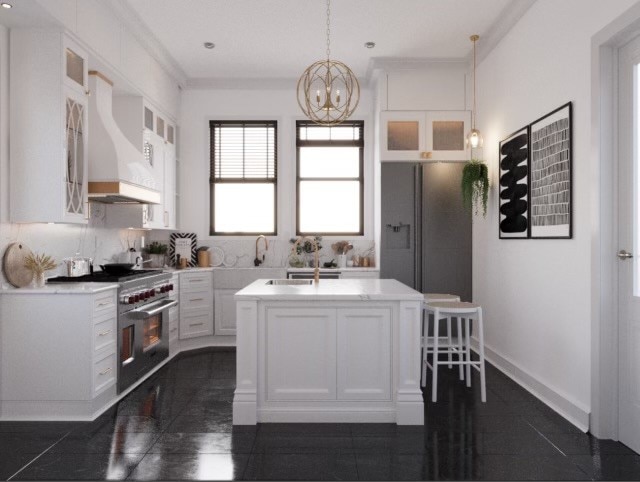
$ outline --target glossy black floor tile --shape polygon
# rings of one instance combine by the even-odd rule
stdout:
[[[394,424],[299,424],[265,423],[254,426],[232,426],[232,414],[236,359],[234,350],[204,349],[179,355],[92,423],[0,422],[0,479],[33,480],[96,480],[129,478],[136,480],[228,480],[237,479],[272,480],[551,480],[640,480],[640,456],[616,441],[599,440],[584,433],[489,364],[487,368],[487,403],[482,402],[478,375],[474,373],[471,388],[459,380],[457,370],[440,369],[437,403],[431,403],[430,383],[423,391],[425,402],[425,426],[398,426]]]
[[[202,453],[221,454],[248,454],[252,452],[256,438],[256,433],[240,432],[242,433],[166,433],[162,434],[148,451],[150,453],[173,454],[198,454]]]
[[[11,480],[124,480],[143,458],[143,454],[63,454],[47,452],[29,464]]]
[[[321,454],[270,454],[251,454],[243,478],[247,480],[358,480],[358,474],[355,455],[351,453]]]
[[[159,454],[153,453],[145,456],[128,478],[130,480],[240,480],[245,471],[249,455],[244,454],[212,454],[208,453],[192,454]]]

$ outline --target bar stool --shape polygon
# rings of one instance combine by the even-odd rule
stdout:
[[[451,330],[451,317],[447,317],[446,322],[446,335],[440,338],[448,340],[446,344],[438,342],[438,348],[441,353],[448,353],[448,368],[452,369],[452,354],[457,353],[459,362],[461,359],[463,349],[461,335],[461,321],[459,317],[457,321],[458,344],[454,346]],[[428,353],[432,353],[433,348],[432,337],[428,337],[428,313],[425,312],[423,318],[423,356],[422,387],[426,382],[426,372],[425,365]],[[457,295],[436,293],[424,293],[424,305],[436,302],[459,302],[461,298]],[[463,366],[459,364],[459,374],[460,380],[464,380],[464,375]],[[431,339],[431,345],[428,344]]]
[[[437,402],[437,373],[438,365],[455,364],[466,366],[466,386],[471,387],[471,371],[472,367],[480,372],[481,386],[481,401],[486,403],[485,363],[482,309],[479,304],[464,302],[452,302],[432,302],[424,304],[426,313],[425,320],[431,312],[434,316],[434,324],[433,349],[429,352],[433,354],[431,365],[424,356],[423,363],[422,386],[426,385],[426,367],[431,368],[433,373],[432,390],[432,401]],[[454,317],[465,321],[465,337],[459,332],[459,339],[464,338],[464,345],[461,351],[463,359],[459,358],[458,362],[438,361],[439,327],[439,319]],[[475,320],[479,344],[479,360],[474,362],[471,358],[471,320]]]

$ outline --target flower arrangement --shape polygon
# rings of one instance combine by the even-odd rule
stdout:
[[[45,271],[53,269],[57,267],[55,260],[50,256],[43,253],[41,254],[35,254],[31,253],[25,259],[24,267],[33,273],[35,285],[38,287],[44,286],[45,282],[44,275]]]
[[[315,249],[313,244],[310,240],[305,240],[296,246],[296,254],[301,255],[303,252],[309,254],[314,253]],[[322,236],[315,236],[314,239],[317,245],[318,252],[322,249]],[[290,238],[290,244],[295,244],[297,238]]]

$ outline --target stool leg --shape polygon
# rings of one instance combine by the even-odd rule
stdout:
[[[465,332],[466,340],[466,383],[467,387],[471,387],[471,364],[472,358],[471,360],[470,337],[470,319],[468,316],[465,320],[465,326],[466,334]]]
[[[480,369],[481,389],[481,398],[482,402],[486,402],[486,390],[485,367],[484,346],[483,325],[482,308],[479,308],[477,318],[478,333],[479,345]]]
[[[434,314],[434,332],[433,353],[432,388],[432,402],[437,402],[437,387],[438,365],[438,349],[439,327],[440,314],[438,309],[435,309]]]
[[[446,320],[447,328],[447,332],[448,354],[448,363],[449,361],[448,368],[451,369],[452,367],[452,352],[451,348],[452,346],[451,325],[451,318],[449,315]]]
[[[458,344],[458,351],[459,373],[459,379],[464,381],[464,367],[462,363],[463,361],[463,335],[461,319],[460,317],[457,317],[457,322]]]
[[[428,329],[429,311],[423,309],[423,331],[422,362],[421,385],[423,388],[426,384],[427,362],[427,356],[428,334]]]

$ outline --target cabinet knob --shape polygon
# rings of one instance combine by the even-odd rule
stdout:
[[[431,159],[432,157],[432,152],[428,151],[429,152],[424,152],[424,151],[420,153],[420,158],[423,159]]]

